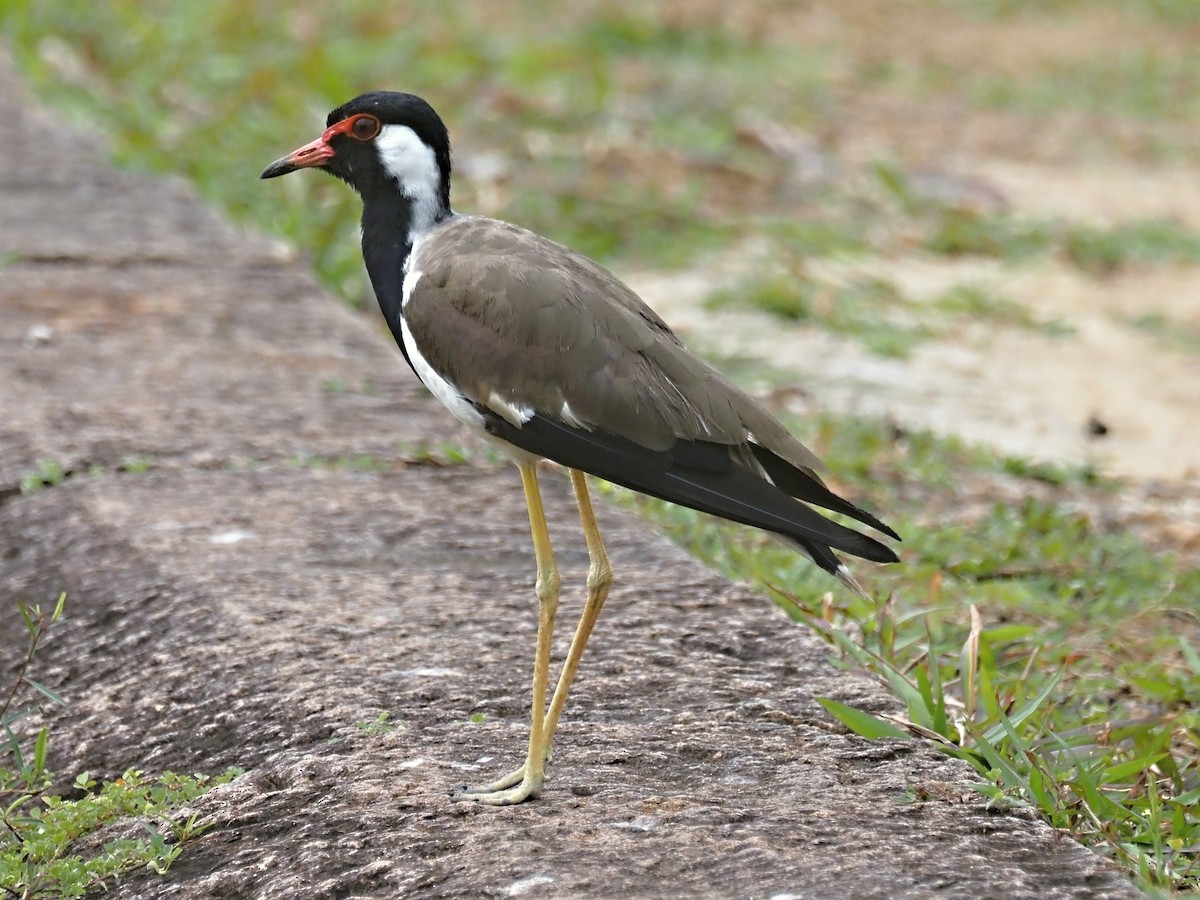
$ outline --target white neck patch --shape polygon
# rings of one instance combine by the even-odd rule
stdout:
[[[409,233],[410,243],[434,224],[441,207],[441,175],[434,152],[409,127],[400,125],[384,125],[374,142],[382,166],[399,184],[402,194],[412,201],[413,207]]]

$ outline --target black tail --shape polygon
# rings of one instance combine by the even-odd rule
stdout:
[[[797,542],[822,567],[836,573],[837,562],[830,548],[883,564],[899,561],[895,553],[877,540],[829,520],[791,496],[795,487],[795,496],[849,514],[887,534],[896,535],[883,523],[833,494],[819,482],[804,484],[798,469],[779,487],[734,461],[727,446],[704,442],[680,442],[668,451],[652,451],[616,435],[574,428],[536,415],[519,428],[480,406],[490,433],[529,452],[660,499],[778,534]],[[772,467],[788,466],[772,454]]]
[[[756,444],[751,444],[755,457],[776,485],[796,498],[851,517],[895,539],[901,539],[896,532],[877,518],[829,490],[822,481],[813,474],[796,468],[766,448]]]

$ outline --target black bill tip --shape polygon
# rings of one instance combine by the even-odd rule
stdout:
[[[289,156],[275,161],[265,168],[260,175],[260,179],[269,179],[285,175],[297,170],[297,167]]]

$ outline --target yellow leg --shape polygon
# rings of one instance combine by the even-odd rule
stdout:
[[[559,719],[586,645],[606,599],[613,580],[613,575],[595,517],[584,474],[571,468],[570,473],[589,555],[589,571],[587,579],[587,595],[583,610],[547,713],[545,723],[546,747],[549,751]]]
[[[544,778],[544,762],[549,753],[558,722],[586,645],[606,599],[613,580],[612,571],[596,521],[584,473],[571,469],[570,473],[588,550],[590,563],[587,581],[587,598],[552,699],[542,725],[543,762],[541,771]],[[462,799],[480,799],[486,802],[519,802],[515,801],[493,801],[486,799],[524,782],[528,767],[527,763],[490,784],[469,790],[458,797]]]
[[[475,801],[493,805],[510,805],[539,796],[544,780],[544,764],[549,745],[545,714],[549,664],[554,623],[559,599],[560,579],[553,553],[537,480],[536,462],[519,464],[530,521],[537,568],[536,591],[539,609],[539,619],[533,677],[530,737],[526,763],[522,768],[492,784],[476,788],[468,788],[453,799]]]

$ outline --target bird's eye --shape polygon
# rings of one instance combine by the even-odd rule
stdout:
[[[358,115],[350,125],[349,134],[352,138],[361,141],[367,141],[376,137],[381,129],[381,124],[378,118],[371,115]]]

